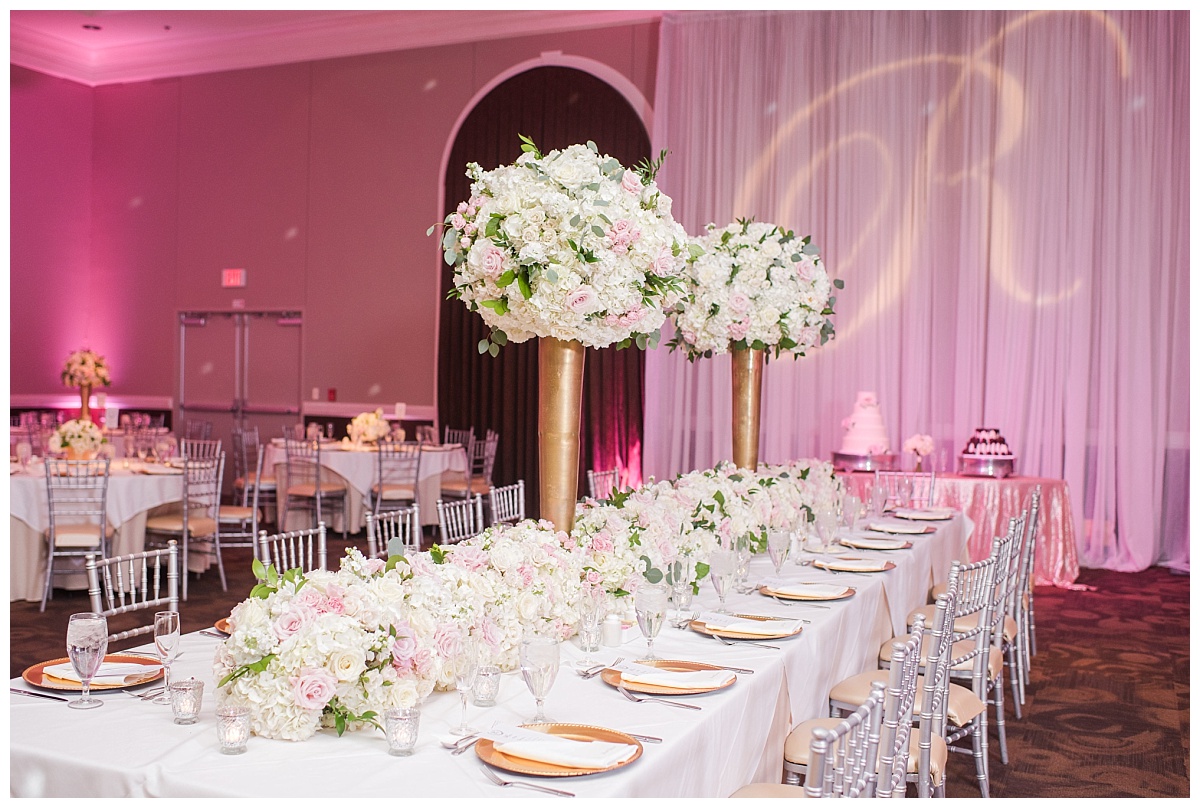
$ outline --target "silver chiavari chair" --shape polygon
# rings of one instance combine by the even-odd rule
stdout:
[[[619,469],[614,468],[606,470],[598,471],[587,469],[587,477],[590,496],[594,499],[601,500],[609,498],[617,487],[618,481]]]
[[[87,556],[85,565],[92,611],[108,618],[141,611],[150,612],[150,623],[109,635],[109,642],[116,642],[154,632],[153,614],[159,611],[179,612],[179,549],[176,541],[170,540],[166,548],[109,558],[101,558],[94,555]]]
[[[265,564],[272,564],[279,573],[298,568],[303,572],[327,569],[326,527],[323,521],[314,528],[287,532],[281,532],[268,535],[265,530],[259,533],[259,559]]]
[[[513,524],[526,519],[525,500],[525,485],[523,480],[519,480],[511,485],[499,487],[490,487],[489,492],[489,508],[490,518],[493,525],[502,523]]]
[[[408,556],[420,550],[422,535],[418,504],[409,507],[377,514],[371,513],[366,514],[366,527],[368,546],[368,558],[387,558],[394,555]]]
[[[477,535],[485,529],[483,516],[482,498],[479,494],[467,499],[447,502],[438,499],[437,506],[441,544],[446,545],[454,544]]]

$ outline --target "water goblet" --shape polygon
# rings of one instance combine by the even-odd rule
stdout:
[[[877,485],[872,488],[871,495],[871,511],[873,517],[881,517],[886,507],[887,495],[887,491],[883,485]]]
[[[69,659],[82,684],[80,698],[69,702],[68,707],[79,709],[92,709],[100,706],[104,703],[90,695],[90,683],[102,664],[108,645],[107,621],[103,615],[95,613],[78,613],[70,616],[67,631],[66,642]]]
[[[779,576],[790,552],[793,536],[791,532],[779,530],[770,530],[768,534],[768,541],[767,546],[769,558],[774,566],[776,575]]]
[[[694,567],[690,559],[674,561],[670,567],[669,576],[671,592],[670,598],[676,614],[673,624],[676,628],[681,628],[690,620],[692,599],[694,594],[693,585]]]
[[[735,550],[722,548],[713,551],[710,555],[710,576],[720,601],[718,613],[723,614],[730,614],[725,604],[728,591],[736,566]]]
[[[451,730],[451,734],[461,736],[473,734],[474,730],[467,725],[467,703],[476,679],[478,671],[478,648],[474,639],[469,637],[464,640],[463,647],[456,664],[455,673],[455,686],[460,697],[461,707],[461,721],[459,726]]]
[[[911,507],[913,494],[913,484],[910,478],[905,477],[897,481],[897,508],[907,508]]]
[[[548,721],[544,711],[544,701],[555,680],[559,665],[559,642],[548,638],[535,637],[522,641],[520,656],[521,671],[525,682],[537,704],[536,716],[531,720],[535,723],[543,723]]]
[[[32,458],[32,445],[27,441],[22,441],[16,444],[16,454],[19,465],[23,473],[27,472]]]
[[[145,463],[150,452],[151,446],[149,440],[141,437],[136,438],[136,453],[139,461]]]
[[[834,506],[823,506],[818,508],[816,512],[815,525],[820,542],[820,548],[818,552],[827,553],[833,551],[833,541],[836,536],[838,525],[838,514]]]
[[[842,512],[842,522],[843,526],[849,529],[854,529],[857,525],[858,520],[861,514],[862,502],[860,498],[855,495],[849,494],[844,497]]]
[[[172,611],[161,611],[155,613],[154,626],[154,642],[159,657],[163,664],[164,672],[164,693],[152,701],[157,704],[170,704],[171,665],[178,651],[180,636],[179,613]]]
[[[745,594],[753,590],[749,583],[749,573],[748,566],[753,554],[752,549],[752,536],[748,534],[740,537],[735,541],[736,564],[735,571],[735,589],[738,593]]]
[[[659,632],[666,617],[669,589],[664,583],[653,584],[642,581],[635,593],[635,610],[640,630],[647,641],[647,654],[642,661],[654,661],[660,659],[654,655],[653,642]]]
[[[606,613],[607,601],[606,594],[602,588],[584,584],[580,606],[580,618],[578,630],[580,641],[580,647],[585,655],[578,665],[586,669],[596,665],[593,655],[599,650],[601,624]]]

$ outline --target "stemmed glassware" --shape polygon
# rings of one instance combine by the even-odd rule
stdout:
[[[735,590],[743,594],[753,591],[749,581],[749,565],[752,555],[752,536],[748,534],[737,538],[735,542],[736,561],[735,576]]]
[[[607,594],[601,587],[584,584],[580,606],[579,638],[584,657],[578,664],[584,669],[593,667],[596,663],[593,655],[599,650],[600,628],[607,608]]]
[[[905,477],[898,480],[896,485],[897,489],[897,508],[907,508],[911,507],[913,495],[913,481],[909,478]]]
[[[851,494],[847,494],[843,500],[842,515],[843,525],[847,528],[852,530],[857,527],[858,521],[862,513],[862,501],[858,496]]]
[[[102,664],[108,645],[108,633],[106,617],[96,613],[78,613],[70,616],[67,631],[66,642],[68,655],[75,672],[79,676],[82,686],[80,698],[69,702],[68,707],[79,709],[91,709],[101,706],[103,701],[90,696],[90,683]]]
[[[156,704],[170,704],[170,698],[171,666],[178,651],[180,632],[179,613],[172,611],[161,611],[155,613],[154,627],[154,640],[156,649],[164,669],[164,689],[162,694],[152,701]]]
[[[712,552],[709,559],[710,569],[710,576],[720,600],[720,605],[717,611],[721,614],[729,614],[726,604],[726,598],[736,567],[735,550],[724,548],[720,548]]]
[[[775,569],[776,576],[780,575],[789,554],[794,534],[790,532],[779,530],[770,530],[768,534],[767,548],[769,557]]]
[[[451,734],[461,736],[473,734],[474,730],[467,725],[467,706],[468,698],[474,686],[479,666],[479,649],[475,639],[468,636],[464,640],[455,671],[455,686],[460,697],[461,707],[461,721],[459,726],[451,730]]]
[[[668,605],[669,588],[666,584],[642,582],[634,594],[635,610],[640,630],[647,641],[647,654],[642,661],[654,661],[660,659],[654,655],[653,642],[660,630],[665,619]]]
[[[682,628],[690,619],[693,594],[693,585],[694,567],[690,559],[681,559],[673,562],[670,566],[668,575],[671,591],[671,600],[676,613],[673,625],[678,628]]]
[[[536,723],[543,723],[548,721],[544,711],[544,701],[555,680],[559,665],[559,642],[548,638],[534,637],[522,641],[520,660],[522,674],[527,686],[534,697],[537,705],[536,716],[531,720]]]
[[[27,472],[32,458],[32,445],[27,441],[22,441],[16,444],[16,456],[22,472]]]
[[[824,505],[817,508],[815,515],[815,525],[821,544],[819,552],[827,553],[833,551],[833,541],[836,536],[838,525],[838,512],[832,505]]]

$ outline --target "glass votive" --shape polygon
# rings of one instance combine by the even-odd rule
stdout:
[[[217,708],[217,728],[221,754],[244,754],[250,733],[250,712],[248,708],[228,705]]]
[[[387,740],[389,754],[396,756],[407,756],[412,754],[416,744],[419,728],[420,712],[419,707],[390,707],[385,713],[385,733]]]
[[[483,665],[478,668],[473,688],[473,705],[480,707],[489,707],[495,705],[500,683],[501,672],[499,667],[495,665]]]
[[[169,699],[174,717],[174,723],[184,725],[192,724],[196,722],[202,704],[204,682],[193,678],[180,681],[172,682],[169,691]]]

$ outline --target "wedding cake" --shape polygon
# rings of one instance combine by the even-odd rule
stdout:
[[[834,453],[833,460],[835,467],[842,470],[872,471],[876,469],[889,469],[895,466],[895,455],[890,452],[890,444],[877,398],[874,392],[858,392],[852,413],[843,420],[842,425],[845,431],[840,451]]]
[[[962,454],[966,456],[1005,457],[1011,457],[1012,453],[1005,439],[996,428],[980,428],[975,430]]]
[[[1001,478],[1014,474],[1014,456],[1006,440],[997,428],[979,428],[974,431],[959,458],[959,470],[961,474],[973,476],[985,476]]]

